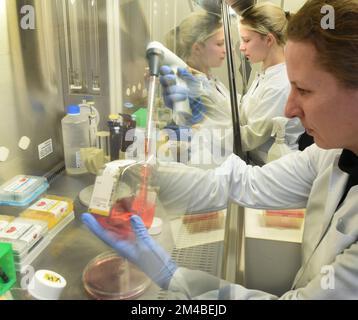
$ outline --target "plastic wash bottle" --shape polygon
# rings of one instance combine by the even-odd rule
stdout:
[[[67,115],[61,120],[62,128],[63,141],[66,172],[71,175],[80,174],[86,173],[87,171],[81,159],[80,148],[90,148],[89,126],[88,117],[84,114],[80,112],[80,107],[77,105],[72,105],[67,107]]]
[[[272,119],[273,123],[273,128],[271,136],[276,136],[275,141],[271,147],[268,152],[267,162],[270,162],[278,159],[283,156],[292,152],[292,151],[287,145],[285,142],[285,129],[286,125],[289,120],[288,118],[282,117],[276,117]]]

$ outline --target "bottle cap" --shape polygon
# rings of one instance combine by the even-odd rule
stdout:
[[[128,109],[132,109],[134,106],[134,104],[130,102],[125,102],[124,105],[124,107]]]
[[[119,115],[117,114],[110,114],[109,116],[109,120],[113,120],[112,121],[114,120],[118,120],[119,119]]]
[[[31,280],[28,288],[28,292],[35,298],[39,300],[58,300],[62,291],[65,287],[67,283],[65,279],[60,275],[55,272],[47,270],[38,270],[34,276]]]
[[[80,114],[80,109],[79,105],[69,105],[67,108],[67,113],[72,115],[76,115]]]

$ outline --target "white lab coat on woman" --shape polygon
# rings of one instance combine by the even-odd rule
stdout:
[[[262,165],[267,162],[267,154],[274,141],[274,137],[271,137],[273,127],[272,118],[280,116],[283,117],[285,107],[290,91],[290,85],[286,70],[286,65],[283,63],[267,68],[265,71],[258,74],[247,92],[243,97],[239,108],[241,141],[243,151],[249,151],[250,158],[255,164]],[[286,126],[286,143],[289,148],[293,150],[298,150],[298,138],[305,131],[298,117],[289,120]]]
[[[233,139],[232,116],[229,92],[222,82],[214,77],[209,78],[203,73],[196,71],[193,73],[197,81],[194,88],[190,88],[195,99],[200,99],[200,103],[205,106],[205,110],[201,112],[202,120],[196,123],[191,126],[191,139],[190,146],[188,151],[190,160],[188,164],[205,168],[211,168],[216,167],[223,163],[233,152]]]
[[[190,188],[185,188],[188,178],[185,174],[175,180],[177,198],[172,197],[172,201],[188,199],[186,206],[190,212],[219,210],[226,207],[229,198],[243,206],[261,209],[307,208],[302,247],[302,267],[298,272],[290,291],[279,297],[261,291],[247,289],[239,285],[234,285],[200,271],[178,268],[170,283],[169,290],[173,292],[177,298],[193,299],[321,299],[358,299],[358,186],[352,187],[343,203],[336,209],[344,191],[349,175],[338,168],[338,161],[342,150],[324,150],[313,145],[302,152],[294,152],[263,167],[254,167],[246,165],[239,157],[233,155],[219,168],[207,172],[197,171],[191,174]],[[327,273],[334,274],[333,281],[327,282]]]

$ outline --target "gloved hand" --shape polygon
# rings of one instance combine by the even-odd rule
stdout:
[[[202,85],[199,79],[193,76],[187,69],[183,68],[178,68],[177,75],[187,83],[187,87],[177,84],[177,76],[173,72],[170,67],[166,66],[162,66],[160,69],[161,76],[160,78],[160,82],[163,88],[164,101],[167,107],[172,108],[175,102],[182,101],[189,99],[190,107],[192,111],[192,117],[190,125],[195,124],[203,120],[206,111],[206,107],[203,103],[201,98],[202,90]]]
[[[169,254],[154,241],[148,233],[146,228],[143,223],[142,219],[138,215],[133,215],[130,219],[133,231],[136,237],[135,241],[129,240],[122,240],[117,237],[115,233],[105,230],[90,213],[84,213],[81,217],[85,225],[98,237],[118,252],[118,254],[127,259],[138,267],[163,289],[168,289],[169,283],[177,268],[176,263],[171,258]]]

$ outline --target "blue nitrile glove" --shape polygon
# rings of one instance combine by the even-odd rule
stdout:
[[[173,109],[173,104],[179,101],[183,101],[187,99],[189,95],[189,90],[186,86],[177,85],[177,77],[169,66],[162,66],[160,69],[160,82],[162,86],[163,90],[163,96],[165,104],[169,108]]]
[[[168,289],[170,281],[177,268],[176,264],[165,250],[156,243],[148,233],[146,228],[141,218],[134,214],[130,219],[131,223],[136,239],[134,240],[119,240],[115,233],[114,233],[104,229],[90,213],[84,213],[81,217],[83,222],[93,233],[110,246],[117,251],[119,255],[127,259],[138,267],[163,289]]]
[[[187,69],[183,68],[178,68],[177,72],[179,77],[185,81],[188,87],[186,87],[177,83],[177,76],[173,72],[169,66],[162,66],[160,69],[161,76],[160,77],[160,82],[163,88],[164,101],[167,107],[172,108],[174,103],[180,101],[185,101],[188,97],[190,107],[192,111],[192,115],[191,124],[195,124],[203,120],[206,108],[202,101],[201,97],[202,91],[202,85],[199,79],[193,76]]]

